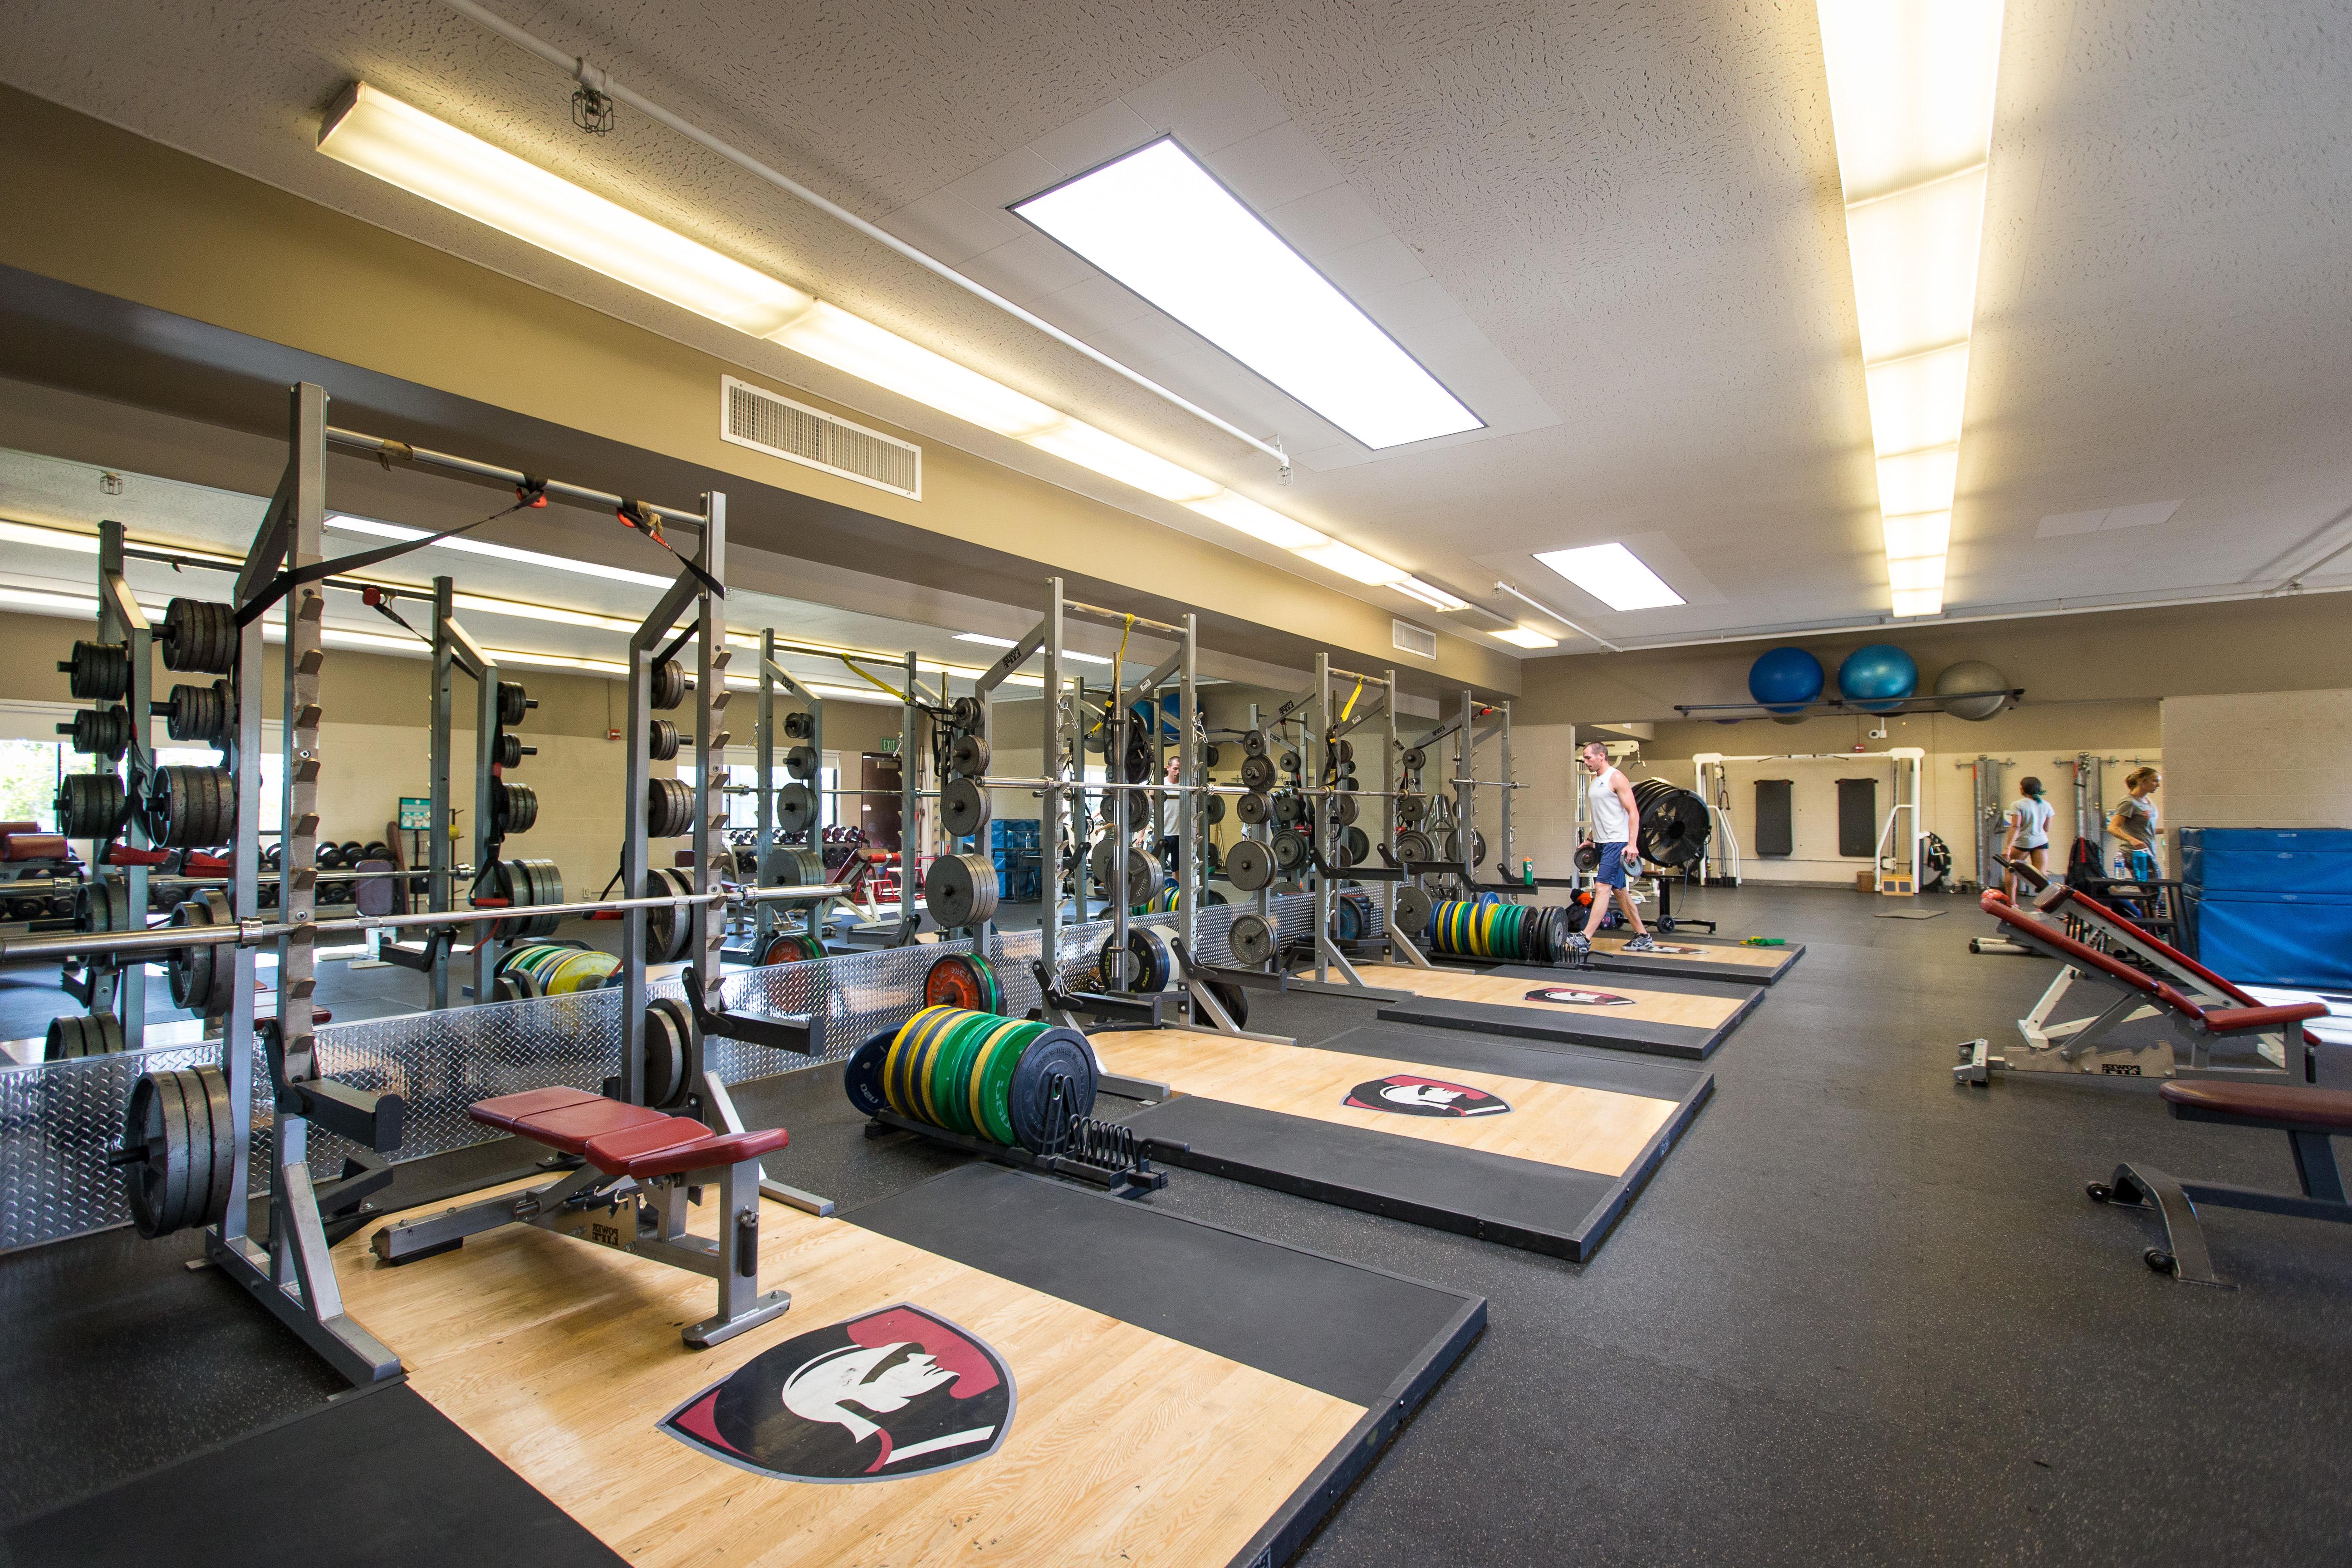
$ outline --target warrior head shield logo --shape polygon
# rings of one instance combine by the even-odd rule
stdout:
[[[1528,1001],[1575,1006],[1633,1006],[1633,998],[1620,994],[1573,986],[1548,986],[1528,990],[1524,998]]]
[[[1512,1109],[1498,1096],[1476,1088],[1402,1073],[1356,1085],[1343,1102],[1347,1107],[1418,1116],[1463,1118],[1507,1113]]]
[[[1001,1447],[1013,1417],[1015,1393],[1009,1370],[992,1349],[968,1331],[919,1307],[902,1303],[792,1338],[751,1361],[727,1379],[696,1395],[665,1419],[661,1429],[722,1461],[780,1479],[821,1482],[885,1481],[982,1459]]]

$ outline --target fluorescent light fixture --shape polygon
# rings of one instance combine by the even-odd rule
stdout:
[[[1483,422],[1172,138],[1164,138],[1012,206],[1013,211],[1374,450],[1483,427]]]
[[[1227,490],[1204,500],[1186,503],[1190,509],[1269,545],[1296,552],[1309,549],[1329,542],[1328,536],[1237,492]]]
[[[1533,627],[1518,626],[1505,630],[1492,631],[1491,635],[1498,640],[1522,647],[1534,648],[1558,647],[1559,639]]]
[[[1948,552],[1950,521],[1948,510],[1926,513],[1886,517],[1882,520],[1885,552],[1890,561],[1943,556]]]
[[[1011,648],[1018,646],[1015,640],[997,637],[982,634],[964,633],[955,635],[955,640],[1002,648]],[[1097,665],[1108,665],[1112,662],[1110,658],[1065,648],[1062,657],[1072,661]]]
[[[1847,222],[1894,615],[1940,615],[1973,323],[2004,0],[1816,0]]]
[[[675,577],[639,572],[459,537],[441,541],[428,548],[446,549],[606,580],[667,589]],[[331,514],[324,520],[324,526],[333,531],[397,540],[421,540],[430,537],[432,531],[340,514]]]
[[[1877,468],[1880,502],[1883,513],[1895,515],[1949,510],[1953,502],[1958,447],[1955,445],[1878,458]]]
[[[1445,590],[1410,576],[1393,585],[1397,591],[1440,611],[1454,611],[1467,608],[1467,602]]]
[[[847,687],[803,680],[803,684],[812,694],[828,699],[896,706],[899,706],[898,700],[877,689]]]
[[[1945,582],[1946,558],[1940,555],[1914,559],[1893,559],[1888,562],[1890,586],[1895,593],[1934,591],[1940,593]]]
[[[1222,492],[1223,487],[1083,422],[1069,420],[1029,437],[1030,444],[1129,486],[1170,500],[1184,503],[1208,500]]]
[[[1868,366],[1865,373],[1874,447],[1881,457],[1957,443],[1961,432],[1969,351],[1966,342]]]
[[[1356,581],[1375,586],[1392,585],[1406,579],[1409,574],[1351,546],[1337,541],[1328,542],[1297,551],[1302,557]]]
[[[1865,199],[1984,162],[1992,121],[2003,0],[1819,0],[1819,16],[1842,178],[1848,202]]]
[[[1328,544],[1326,536],[1201,476],[659,225],[362,83],[352,86],[329,113],[318,144],[323,153],[447,208],[705,317],[776,343],[873,384],[1203,514],[1279,548],[1303,552]],[[1192,173],[1278,264],[1277,274],[1252,280],[1237,294],[1230,266],[1213,282],[1257,325],[1278,334],[1267,364],[1304,376],[1364,427],[1337,420],[1375,447],[1479,426],[1479,420],[1171,142],[1168,153]],[[669,578],[573,562],[462,539],[443,547],[666,588]],[[1406,575],[1392,567],[1367,576],[1363,552],[1341,545],[1335,553],[1355,564],[1339,569],[1360,582],[1388,584]],[[424,531],[333,517],[329,524],[391,538],[423,538]],[[1213,236],[1193,235],[1186,244],[1221,246]]]
[[[454,608],[497,616],[633,634],[640,624],[636,621],[583,612],[459,593],[453,595]]]
[[[490,226],[712,320],[757,336],[769,334],[814,306],[814,298],[456,128],[362,82],[348,88],[327,114],[317,145],[324,154]]]
[[[803,317],[767,335],[772,341],[892,392],[1008,437],[1021,439],[1067,422],[1060,412],[833,305],[820,302]]]
[[[1535,559],[1617,612],[1684,605],[1685,601],[1622,543],[1614,543],[1537,553]]]
[[[99,606],[95,597],[10,587],[0,587],[0,605],[12,605],[45,614],[95,616]]]
[[[101,542],[96,534],[45,528],[10,521],[0,521],[0,541],[90,554],[99,553]]]

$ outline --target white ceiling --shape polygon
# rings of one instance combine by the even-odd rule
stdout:
[[[1867,620],[1885,605],[1856,331],[1813,7],[1716,3],[1103,7],[1069,0],[663,5],[622,0],[508,5],[505,13],[858,212],[924,240],[1249,428],[1279,432],[1302,460],[1287,490],[1254,453],[627,110],[604,140],[572,131],[562,76],[427,0],[322,7],[274,0],[91,0],[19,15],[0,37],[1,79],[921,430],[1223,542],[1215,526],[666,307],[343,169],[310,151],[320,109],[357,75],[861,313],[1458,589],[1481,593],[1502,574],[1619,644]],[[2260,590],[2352,537],[2352,453],[2341,433],[2352,377],[2352,66],[2338,4],[2177,0],[2015,0],[2005,40],[1948,605],[1953,615]],[[1478,405],[1511,410],[1492,431],[1373,455],[1348,452],[1311,418],[993,210],[1163,129],[1173,129]],[[1691,603],[1616,616],[1531,563],[1532,551],[1619,540],[1631,543]],[[2178,502],[2159,523],[2041,533],[2042,519]],[[2352,554],[2309,581],[2352,584]]]

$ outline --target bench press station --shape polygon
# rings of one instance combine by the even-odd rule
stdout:
[[[2149,1166],[2126,1163],[2118,1166],[2109,1182],[2086,1184],[2086,1193],[2095,1203],[2156,1208],[2166,1226],[2167,1246],[2148,1248],[2142,1256],[2150,1268],[2183,1282],[2229,1286],[2213,1268],[2195,1205],[2201,1204],[2352,1224],[2352,1209],[2331,1139],[2352,1131],[2352,1091],[2258,1083],[2178,1082],[2165,1084],[2159,1091],[2176,1119],[2284,1131],[2291,1141],[2301,1195],[2172,1176]]]
[[[786,1146],[786,1131],[716,1131],[700,1121],[574,1089],[555,1086],[486,1100],[467,1109],[472,1120],[583,1160],[583,1165],[538,1188],[495,1196],[381,1230],[372,1240],[375,1253],[385,1264],[403,1264],[454,1249],[467,1237],[514,1223],[525,1223],[713,1277],[719,1285],[717,1314],[682,1331],[687,1344],[706,1348],[777,1317],[790,1307],[788,1291],[758,1291],[761,1156]],[[715,1184],[719,1189],[720,1225],[716,1241],[687,1232],[688,1213],[701,1188]]]
[[[1982,893],[1979,902],[2021,946],[2065,965],[2031,1013],[2018,1023],[2026,1046],[2005,1056],[1993,1056],[1987,1038],[1963,1044],[1954,1078],[1963,1083],[1987,1084],[1992,1068],[2145,1078],[2204,1077],[2310,1083],[2315,1076],[2315,1047],[2299,1026],[2303,1021],[2326,1016],[2324,1004],[2266,1006],[2225,979],[2072,888],[2046,882],[2029,915],[1995,889]],[[2107,985],[2116,999],[2095,1014],[2052,1025],[2049,1017],[2077,979]],[[2113,1042],[2108,1037],[2123,1023],[2160,1016],[2190,1048],[2190,1066],[2177,1067],[2170,1037],[2135,1044]],[[2213,1065],[2210,1050],[2220,1041],[2250,1042],[2269,1066],[2243,1068]],[[2137,968],[2063,930],[2060,920],[2072,921],[2140,961]]]

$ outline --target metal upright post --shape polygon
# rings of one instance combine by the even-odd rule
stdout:
[[[279,919],[298,928],[278,942],[277,1018],[287,1079],[297,1081],[317,1077],[312,1015],[315,985],[315,900],[322,641],[323,590],[314,583],[291,591],[285,599],[285,681],[281,758],[283,882]],[[326,395],[321,387],[303,383],[295,390],[294,486],[283,564],[296,570],[322,561]],[[280,1115],[275,1127],[276,1162],[280,1171],[307,1160],[305,1120]],[[277,1234],[286,1207],[283,1181],[273,1184],[273,1247],[284,1263],[287,1237]],[[247,831],[240,819],[238,836],[241,857]]]
[[[1259,887],[1253,896],[1255,912],[1272,926],[1271,899],[1272,895],[1271,879]],[[1243,834],[1270,847],[1271,823],[1263,823],[1254,826],[1244,824]],[[1248,726],[1253,732],[1261,729],[1261,713],[1259,705],[1254,701],[1248,707]],[[1274,752],[1270,742],[1267,749],[1269,757]]]
[[[130,720],[124,774],[127,797],[135,802],[143,797],[145,783],[153,765],[152,747],[152,630],[123,575],[125,531],[121,521],[100,522],[99,641],[122,643],[128,658],[129,683],[123,705]],[[144,1048],[145,977],[144,962],[133,961],[117,969],[115,994],[110,999],[121,1023],[126,1052]],[[122,907],[130,911],[135,929],[145,924],[149,906],[148,867],[135,862],[123,869]],[[133,848],[152,847],[142,812],[131,811],[128,830]],[[94,845],[89,872],[94,880],[103,876]],[[90,1007],[97,1011],[100,1000],[93,987]],[[89,970],[94,987],[98,969]]]
[[[1459,731],[1456,739],[1457,772],[1454,783],[1456,833],[1460,873],[1465,884],[1475,882],[1475,787],[1471,781],[1475,778],[1475,749],[1473,732],[1475,705],[1472,691],[1466,688],[1462,691]]]
[[[1197,951],[1197,911],[1206,879],[1199,874],[1199,797],[1192,791],[1205,781],[1198,734],[1197,651],[1197,616],[1190,612],[1184,616],[1181,673],[1178,811],[1180,823],[1178,927],[1187,952]]]
[[[1041,938],[1042,958],[1049,973],[1059,975],[1061,828],[1065,798],[1059,784],[1065,763],[1061,713],[1064,625],[1062,579],[1051,577],[1043,643],[1044,662],[1041,717],[1042,776],[1047,783],[1041,805],[1040,859]],[[1075,885],[1083,888],[1083,855]],[[1081,783],[1083,778],[1083,748],[1077,752]],[[1076,916],[1082,923],[1085,914],[1082,906]]]
[[[1508,880],[1520,881],[1520,869],[1516,863],[1513,805],[1516,792],[1512,741],[1510,703],[1506,700],[1500,702],[1499,769],[1501,781],[1500,840],[1498,868]]]
[[[1126,695],[1122,648],[1114,654],[1108,699],[1110,709],[1106,711],[1106,782],[1113,786],[1109,791],[1112,827],[1111,875],[1106,893],[1111,906],[1114,989],[1129,991],[1131,957],[1129,951],[1130,888],[1129,872],[1131,792],[1124,788],[1129,725],[1131,715]]]
[[[918,931],[920,919],[916,872],[919,863],[917,822],[919,772],[917,694],[918,659],[915,650],[905,654],[901,736],[899,747],[901,781],[900,924],[898,945],[910,944]]]
[[[755,721],[756,809],[754,881],[763,880],[774,844],[775,701],[775,631],[770,626],[761,631],[758,700]],[[814,795],[810,839],[822,857],[823,752],[819,749],[817,774],[812,782]],[[755,958],[777,919],[772,907],[762,903],[755,908],[751,951]],[[812,919],[812,935],[818,935],[815,920]]]
[[[478,669],[475,760],[475,800],[469,855],[478,879],[487,871],[504,844],[493,837],[493,800],[501,772],[493,754],[492,739],[499,727],[500,669],[459,633]],[[472,929],[471,955],[477,1004],[491,1001],[500,943],[496,925],[476,924]]]
[[[1322,793],[1329,721],[1329,657],[1327,651],[1317,652],[1310,722],[1301,741],[1302,773],[1307,793],[1308,839],[1319,858],[1328,852],[1328,797]],[[1328,952],[1332,910],[1332,889],[1328,877],[1314,872],[1317,970],[1318,982],[1328,981]]]
[[[714,827],[725,822],[724,748],[730,737],[720,727],[731,695],[725,686],[725,671],[732,658],[726,644],[720,598],[706,587],[697,597],[698,683],[695,697],[696,807],[692,833],[694,892],[708,895],[715,885],[713,867]],[[725,922],[724,912],[705,901],[690,906],[690,952],[694,979],[702,991],[701,1005],[714,1009],[720,1007],[721,956]],[[704,497],[706,520],[696,563],[712,581],[725,583],[725,496],[712,491]],[[701,1083],[709,1043],[707,1039],[687,1068],[695,1083]],[[727,1131],[714,1113],[711,1124]]]
[[[452,909],[450,834],[453,731],[453,681],[456,660],[450,632],[454,613],[454,578],[437,575],[434,580],[433,677],[429,751],[427,859],[427,907],[437,913]],[[448,958],[446,949],[434,943],[435,956],[429,977],[429,1005],[436,1011],[448,1005]],[[477,1001],[489,1000],[478,992]],[[478,740],[478,751],[488,743]],[[479,927],[472,928],[478,942]]]
[[[1399,833],[1396,795],[1398,787],[1397,683],[1395,671],[1391,667],[1384,674],[1384,740],[1380,787],[1382,792],[1382,840],[1391,853]],[[1381,927],[1386,945],[1394,947],[1395,895],[1399,883],[1383,879],[1380,884]]]

